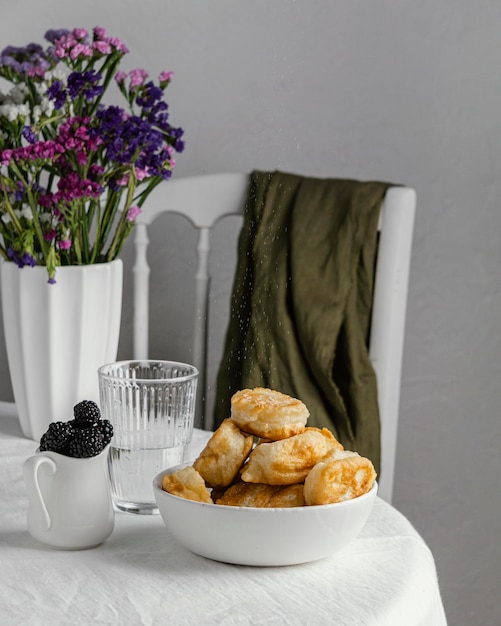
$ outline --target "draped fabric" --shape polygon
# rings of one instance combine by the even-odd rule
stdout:
[[[371,459],[379,472],[380,458],[380,428],[375,374],[368,356],[368,347],[380,207],[389,183],[303,177],[288,173],[254,171],[251,176],[243,226],[239,239],[237,267],[233,287],[230,317],[222,360],[218,374],[215,409],[215,425],[229,416],[231,395],[239,389],[261,386],[271,388],[301,399],[311,412],[307,425],[330,428],[347,449],[355,450]]]

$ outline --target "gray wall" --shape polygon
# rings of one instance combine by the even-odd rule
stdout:
[[[176,176],[210,172],[276,168],[305,174],[387,180],[404,183],[417,189],[418,207],[412,262],[397,461],[395,503],[423,535],[435,555],[445,605],[451,625],[500,624],[499,575],[501,568],[500,408],[501,404],[501,180],[499,175],[501,160],[501,3],[497,0],[370,0],[232,0],[146,0],[68,1],[2,0],[0,24],[1,46],[39,40],[46,28],[103,25],[130,45],[127,67],[147,67],[155,76],[161,69],[174,69],[176,78],[169,89],[172,119],[185,127],[188,148],[180,158]],[[155,246],[166,251],[167,274],[155,273],[156,292],[170,297],[163,310],[155,298],[157,332],[152,350],[166,357],[190,359],[185,346],[191,333],[185,313],[192,270],[186,252],[195,246],[193,234],[179,218],[169,218],[155,234]],[[217,269],[233,254],[237,227],[232,224],[219,228],[215,236],[219,254],[212,261]],[[214,321],[212,355],[217,360],[226,310],[224,305]],[[130,353],[130,300],[126,297],[121,355]],[[0,374],[4,397],[11,393],[5,364]],[[225,294],[232,276],[223,273],[215,286]],[[123,256],[130,267],[130,249]],[[153,257],[157,268],[163,255]],[[176,321],[184,328],[173,332]]]

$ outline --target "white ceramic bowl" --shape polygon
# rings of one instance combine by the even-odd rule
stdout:
[[[370,515],[377,492],[377,482],[371,491],[355,499],[329,505],[288,508],[262,508],[236,507],[196,502],[171,495],[161,489],[162,476],[186,466],[182,465],[167,469],[157,475],[153,482],[153,489],[160,513],[166,526],[177,540],[192,552],[211,559],[234,564],[260,566],[279,566],[297,564],[316,560],[329,556],[344,547],[359,534]]]

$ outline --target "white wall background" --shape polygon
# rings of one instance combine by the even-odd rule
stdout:
[[[277,168],[304,174],[386,180],[404,183],[417,189],[418,207],[412,263],[397,462],[395,503],[424,536],[435,556],[445,604],[451,626],[500,624],[501,518],[501,176],[501,3],[497,0],[350,0],[296,0],[78,0],[0,0],[0,47],[40,41],[47,28],[102,25],[125,41],[131,50],[125,67],[147,67],[154,76],[162,69],[174,69],[176,78],[169,89],[172,120],[186,128],[187,150],[180,158],[176,176],[210,172]],[[160,328],[153,341],[153,350],[168,358],[190,358],[182,344],[190,337],[189,321],[181,331],[170,331],[175,321],[185,322],[186,299],[172,285],[176,273],[189,285],[192,269],[183,250],[195,246],[193,234],[177,218],[169,218],[156,233],[155,246],[166,251],[167,277],[155,277],[158,294],[166,292],[170,300],[155,316]],[[220,256],[212,260],[216,267],[233,254],[237,228],[233,223],[215,233]],[[2,398],[11,394],[3,348],[0,344]],[[128,301],[120,353],[127,357],[130,350]],[[217,288],[227,290],[232,276],[223,274]],[[215,329],[214,351],[222,340]],[[215,323],[223,326],[225,307]],[[130,250],[125,250],[125,262],[130,266]]]

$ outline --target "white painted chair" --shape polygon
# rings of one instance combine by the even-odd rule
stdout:
[[[370,337],[369,355],[377,376],[378,396],[381,424],[381,477],[378,494],[389,503],[392,499],[396,450],[402,362],[408,286],[416,197],[415,190],[404,187],[392,187],[387,191],[382,208]],[[198,262],[196,274],[196,310],[194,314],[193,361],[200,372],[197,414],[203,417],[205,390],[207,375],[206,368],[207,324],[210,281],[208,260],[211,228],[225,215],[242,214],[249,181],[248,174],[231,173],[225,174],[206,175],[175,179],[161,186],[161,194],[155,194],[162,202],[149,202],[137,219],[135,236],[136,256],[133,272],[134,295],[133,354],[136,359],[148,359],[149,313],[149,268],[147,259],[148,227],[163,212],[176,212],[189,218],[199,232],[198,245]],[[210,420],[204,420],[205,428],[211,428]]]

